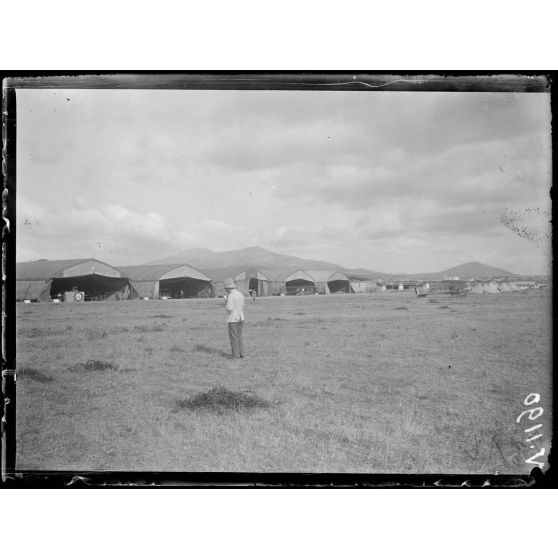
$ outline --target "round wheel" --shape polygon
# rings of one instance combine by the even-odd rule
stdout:
[[[83,301],[84,295],[83,297],[83,293],[79,292],[76,292],[74,295],[74,300],[78,302],[79,302]]]

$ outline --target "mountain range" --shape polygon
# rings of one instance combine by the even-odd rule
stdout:
[[[342,266],[323,261],[302,259],[297,257],[280,254],[256,246],[252,246],[239,250],[217,252],[203,248],[196,248],[181,251],[164,259],[151,262],[155,264],[180,263],[185,262],[202,269],[211,269],[231,267],[257,267],[269,269],[299,267],[309,269],[309,265],[314,269],[336,269],[343,270]]]
[[[365,268],[348,268],[329,262],[309,259],[305,259],[278,253],[256,246],[251,246],[244,249],[218,252],[203,248],[186,249],[165,258],[150,262],[150,264],[180,264],[187,263],[205,272],[225,274],[230,270],[231,274],[235,271],[243,268],[252,267],[263,269],[298,268],[308,270],[326,269],[340,271],[353,278],[367,279],[372,278],[384,279],[393,278],[440,279],[452,277],[468,278],[473,277],[481,278],[504,277],[509,277],[517,275],[509,271],[491,266],[478,262],[470,262],[440,271],[415,273],[391,273],[381,272]]]

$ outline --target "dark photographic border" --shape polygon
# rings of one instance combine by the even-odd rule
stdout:
[[[17,397],[15,372],[16,366],[15,272],[17,179],[16,174],[17,90],[25,88],[122,89],[201,89],[351,91],[423,91],[551,93],[551,107],[556,105],[556,96],[551,84],[556,73],[544,71],[490,72],[402,71],[392,72],[247,72],[208,72],[204,73],[103,71],[87,72],[64,71],[48,72],[13,72],[2,75],[2,217],[2,398],[0,402],[2,479],[4,487],[88,487],[147,486],[228,487],[484,487],[548,487],[554,479],[552,449],[548,459],[549,469],[544,473],[536,467],[527,475],[444,475],[249,473],[200,473],[57,471],[42,470],[18,472],[16,460],[16,411]],[[556,163],[553,149],[553,183],[556,176]],[[553,432],[556,432],[556,416],[553,412]],[[553,409],[556,409],[556,392],[553,391]],[[556,295],[553,282],[553,304]],[[552,133],[552,148],[556,140]]]

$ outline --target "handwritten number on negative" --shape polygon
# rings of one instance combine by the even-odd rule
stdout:
[[[521,419],[527,414],[530,421],[533,421],[543,415],[543,407],[536,407],[523,411],[517,418],[515,423],[520,423]],[[524,462],[542,468],[544,463],[535,460],[535,458],[545,456],[545,448],[542,449]],[[524,399],[524,405],[532,405],[540,402],[540,394],[536,393],[531,393]],[[540,432],[526,439],[527,444],[543,436]],[[523,430],[527,433],[532,432],[542,427],[541,423]],[[534,444],[529,447],[534,448]]]
[[[540,456],[544,456],[545,452],[545,448],[542,448],[541,450],[531,457],[529,459],[525,460],[525,463],[529,463],[530,464],[539,466],[540,468],[544,467],[542,462],[534,461],[535,458]]]
[[[524,403],[524,405],[531,405],[540,401],[540,394],[536,393],[531,393],[525,398]],[[532,402],[528,400],[531,398],[533,398]]]
[[[519,423],[525,414],[529,414],[529,420],[534,420],[540,417],[543,413],[543,408],[541,407],[538,407],[524,411],[517,417],[516,422]],[[539,413],[535,415],[533,413]]]

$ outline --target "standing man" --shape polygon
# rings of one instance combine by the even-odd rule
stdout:
[[[244,315],[243,311],[244,305],[244,297],[241,292],[237,289],[233,280],[229,278],[224,280],[224,287],[227,293],[227,301],[225,305],[225,309],[229,315],[228,318],[228,329],[231,346],[234,357],[239,358],[244,358],[244,351],[242,334],[244,321]]]

